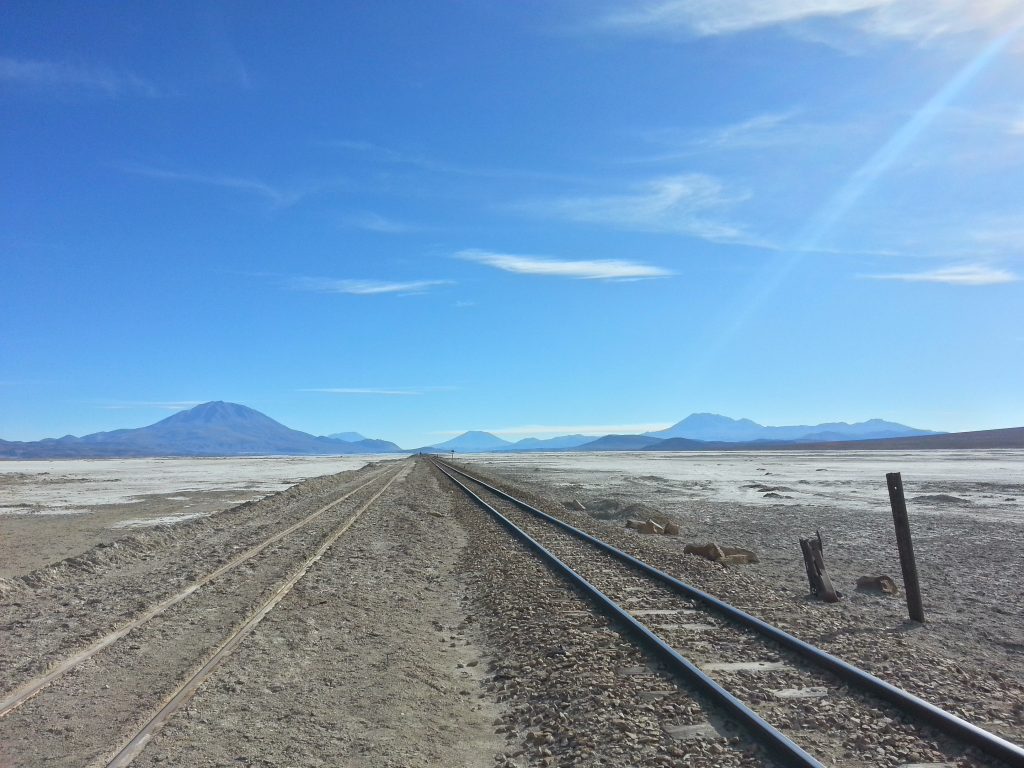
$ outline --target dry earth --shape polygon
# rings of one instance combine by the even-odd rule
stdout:
[[[924,626],[908,621],[904,596],[890,598],[855,590],[857,576],[888,574],[902,584],[890,510],[858,504],[747,504],[697,497],[661,476],[622,472],[574,472],[562,462],[557,469],[542,468],[525,460],[520,467],[482,457],[466,465],[530,492],[540,506],[622,547],[767,620],[1020,744],[1024,741],[1024,597],[1018,574],[1024,573],[1024,514],[980,515],[963,506],[920,513],[927,501],[910,501],[912,525],[928,622]],[[818,530],[824,535],[826,565],[844,600],[829,606],[810,598],[797,540]],[[924,488],[905,477],[907,496],[988,494],[997,498],[1024,498],[1020,475],[991,482],[930,481]],[[682,555],[683,544],[712,542],[755,549],[762,561],[755,565],[726,567]],[[677,521],[683,533],[679,538],[644,535],[624,529],[624,518],[646,516]],[[587,514],[568,512],[563,505],[578,499],[589,509]]]
[[[205,517],[127,534],[113,545],[92,547],[65,561],[4,581],[0,602],[0,690],[7,692],[151,605],[366,481],[402,471],[400,478],[336,543],[159,733],[136,761],[141,765],[367,766],[504,765],[770,765],[762,751],[726,723],[716,723],[725,736],[686,740],[668,728],[714,719],[699,698],[665,673],[468,501],[456,495],[424,460],[383,463],[299,483],[288,490]],[[539,472],[491,472],[493,478],[543,507],[736,604],[1010,738],[1024,741],[1024,675],[1010,575],[975,564],[976,590],[1004,589],[1005,615],[949,592],[950,608],[929,607],[932,620],[923,628],[905,622],[901,600],[853,594],[834,607],[808,600],[790,536],[814,521],[798,514],[765,532],[736,508],[714,508],[715,526],[707,524],[708,508],[692,502],[669,505],[655,478],[618,486],[586,486],[560,475],[554,493]],[[301,533],[284,538],[232,575],[215,581],[149,628],[140,628],[0,721],[0,766],[102,764],[232,626],[237,626],[322,538],[368,497],[364,490]],[[645,505],[684,523],[684,538],[650,537],[623,530],[620,522],[566,511],[560,502],[577,497],[589,504],[606,498]],[[709,538],[777,552],[755,566],[727,567],[681,553],[683,541]],[[860,556],[879,547],[844,550],[833,544],[825,550],[841,581],[865,567]],[[959,566],[976,554],[961,540],[939,550]],[[957,615],[962,609],[988,615],[983,628]],[[110,706],[125,685],[131,705]],[[928,580],[925,595],[944,594]],[[878,765],[900,765],[888,755]]]
[[[186,458],[0,461],[0,578],[16,576],[80,553],[97,544],[114,542],[139,529],[184,522],[219,512],[243,502],[255,500],[309,478],[361,467],[372,459],[368,457],[253,457],[249,458]]]

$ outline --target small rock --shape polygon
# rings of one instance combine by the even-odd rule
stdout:
[[[872,577],[870,576],[864,576],[858,577],[856,584],[856,590],[863,592],[871,592],[884,594],[890,596],[894,596],[899,594],[899,590],[895,582],[892,578],[885,575]]]

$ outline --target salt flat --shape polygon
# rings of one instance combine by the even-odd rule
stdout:
[[[210,514],[294,485],[308,478],[360,468],[381,456],[312,457],[253,457],[0,461],[0,576],[17,575],[76,554],[96,544],[113,540],[141,527],[181,522]]]
[[[339,457],[240,457],[218,458],[168,458],[0,461],[0,514],[15,511],[23,511],[26,503],[44,512],[65,512],[100,505],[139,502],[145,496],[161,494],[178,494],[183,502],[189,494],[217,491],[237,491],[240,498],[248,498],[282,489],[309,477],[359,468],[372,459],[365,456]]]
[[[1024,519],[1024,450],[935,450],[921,451],[632,452],[628,453],[483,454],[471,457],[473,461],[501,469],[535,468],[554,481],[573,482],[590,487],[653,485],[677,498],[742,504],[756,509],[775,506],[823,505],[866,510],[889,507],[885,473],[901,471],[911,507],[916,514],[941,514],[952,509],[969,510],[973,516],[994,519]]]

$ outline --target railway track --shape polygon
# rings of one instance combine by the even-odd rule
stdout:
[[[379,474],[249,549],[51,667],[47,672],[23,683],[0,700],[0,765],[126,766],[139,754],[158,729],[190,699],[219,665],[287,594],[364,512],[411,468],[406,465]]]
[[[518,499],[451,464],[435,459],[435,466],[457,486],[527,544],[668,668],[708,699],[783,764],[801,766],[851,766],[888,765],[925,766],[994,765],[1024,766],[1024,749],[982,729],[676,579]],[[829,714],[828,723],[845,723],[845,727],[824,729],[806,713],[809,702]],[[878,752],[878,733],[889,748]],[[886,762],[894,749],[900,762]]]

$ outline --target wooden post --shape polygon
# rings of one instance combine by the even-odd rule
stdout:
[[[912,541],[908,515],[901,476],[899,472],[887,473],[886,477],[892,510],[909,615],[913,621],[921,622],[925,621],[915,556]]]
[[[800,539],[800,543],[811,591],[815,595],[826,602],[838,602],[841,596],[834,588],[825,568],[823,557],[823,544],[819,530],[816,539]]]

